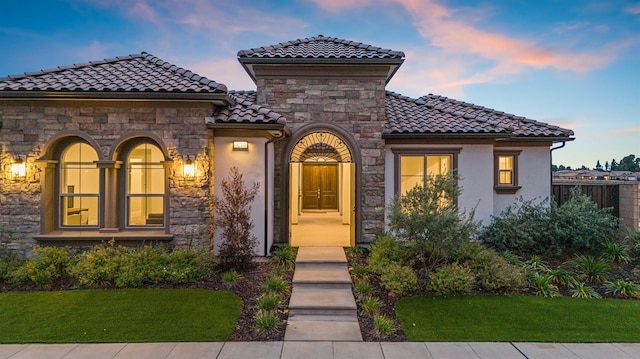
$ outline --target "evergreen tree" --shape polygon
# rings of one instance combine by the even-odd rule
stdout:
[[[609,171],[610,170],[610,166],[608,161],[606,161],[605,164],[605,171]]]
[[[618,169],[618,165],[615,159],[612,159],[610,167],[611,172],[612,171],[617,171]]]
[[[603,169],[603,168],[599,160],[598,159],[595,167],[595,170],[600,171],[604,170]]]

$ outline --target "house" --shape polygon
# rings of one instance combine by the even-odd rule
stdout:
[[[551,156],[553,145],[573,140],[571,130],[436,95],[409,98],[385,88],[403,62],[405,53],[321,35],[238,52],[238,59],[257,89],[239,92],[147,53],[143,53],[0,78],[0,216],[1,241],[13,249],[28,249],[37,244],[85,245],[111,239],[125,243],[165,241],[177,246],[207,246],[213,237],[218,244],[220,237],[211,224],[215,214],[211,201],[231,167],[238,167],[248,184],[260,182],[259,192],[252,206],[253,230],[260,243],[257,254],[267,254],[274,243],[311,244],[299,234],[309,218],[326,216],[338,222],[319,228],[316,246],[331,236],[341,245],[366,244],[385,229],[385,207],[395,195],[401,194],[430,175],[457,170],[464,190],[457,201],[461,208],[475,208],[476,217],[486,222],[518,197],[533,198],[550,196]],[[341,236],[325,235],[332,225],[342,228]]]

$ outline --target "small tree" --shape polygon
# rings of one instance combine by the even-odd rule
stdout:
[[[223,180],[221,184],[222,190],[222,197],[214,197],[215,221],[216,228],[222,228],[222,238],[219,255],[221,265],[226,268],[244,269],[250,266],[254,250],[257,246],[257,240],[252,231],[253,225],[251,218],[251,204],[258,192],[259,183],[255,183],[251,188],[245,187],[245,182],[237,167],[231,167],[228,178]]]
[[[450,251],[474,237],[480,225],[473,220],[473,212],[468,215],[459,212],[455,202],[461,190],[456,176],[452,173],[444,175],[429,176],[424,186],[417,186],[408,191],[404,196],[397,196],[390,205],[388,209],[389,228],[392,234],[399,240],[406,243],[414,258],[422,265],[424,270],[429,271],[443,262],[448,256]]]

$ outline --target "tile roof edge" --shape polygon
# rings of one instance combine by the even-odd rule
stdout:
[[[12,74],[4,77],[0,77],[0,81],[15,80],[33,76],[37,76],[52,73],[73,69],[79,69],[85,67],[110,63],[136,58],[143,58],[143,55],[148,54],[144,51],[137,54],[132,54],[124,56],[120,56],[112,58],[107,58],[100,60],[96,60],[83,63],[79,63],[70,65],[63,65],[53,68],[38,70],[40,71],[25,72],[21,74]]]
[[[326,36],[320,34],[316,36],[291,40],[272,45],[268,45],[255,48],[251,48],[247,50],[240,50],[236,53],[238,57],[249,56],[254,54],[301,44],[305,43],[309,43],[313,41],[327,41],[344,45],[357,47],[366,50],[373,51],[380,54],[387,54],[391,56],[402,58],[405,57],[405,52],[382,48],[368,44],[334,37]]]

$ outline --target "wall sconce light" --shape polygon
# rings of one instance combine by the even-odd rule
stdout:
[[[17,156],[14,161],[11,167],[12,177],[15,179],[24,179],[26,176],[26,163],[22,160],[20,156]]]
[[[195,166],[193,160],[189,157],[191,156],[187,156],[187,157],[183,164],[183,176],[186,178],[193,178],[195,174]]]
[[[236,151],[248,151],[248,141],[240,140],[236,140],[238,141],[233,141],[233,150]]]

